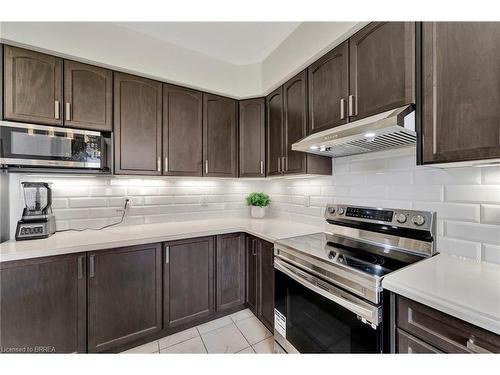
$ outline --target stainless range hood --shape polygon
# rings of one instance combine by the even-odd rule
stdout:
[[[415,120],[415,113],[413,105],[409,105],[375,115],[337,127],[313,134],[297,142],[292,145],[292,150],[306,152],[325,156],[340,157],[378,151],[411,145],[416,143]]]

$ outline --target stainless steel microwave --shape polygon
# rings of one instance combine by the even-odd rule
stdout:
[[[86,170],[90,172],[105,173],[111,173],[111,154],[110,150],[111,144],[111,137],[101,132],[30,124],[0,121],[0,164],[5,167],[25,169],[41,168]]]

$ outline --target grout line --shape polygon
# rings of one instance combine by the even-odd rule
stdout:
[[[252,346],[252,345],[243,333],[235,323],[233,321],[233,325],[234,324],[236,328],[244,338],[247,343],[248,343],[251,348]]]
[[[195,328],[198,335],[199,336],[191,337],[190,338],[174,343],[176,344],[168,345],[162,349],[160,346],[160,350],[169,348],[178,344],[180,344],[197,337],[201,337],[201,336],[199,332],[196,327],[193,328]],[[163,337],[166,338],[172,336],[178,333],[179,333],[184,331],[180,331],[180,332],[175,333],[171,335]],[[160,339],[159,338],[158,343],[160,343]]]
[[[207,354],[209,354],[209,352],[205,342],[204,341],[202,336],[199,331],[197,327],[196,328],[199,334],[199,336],[201,340]]]

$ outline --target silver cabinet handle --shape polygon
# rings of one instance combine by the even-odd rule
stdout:
[[[264,163],[262,159],[260,162],[260,174],[263,175],[264,173]]]
[[[77,269],[78,279],[82,279],[83,277],[83,262],[84,258],[83,256],[79,256],[77,262]]]
[[[54,103],[54,115],[55,119],[59,119],[60,117],[60,102],[56,100]]]
[[[161,157],[158,157],[157,160],[157,171],[160,172],[161,172]]]
[[[92,278],[95,276],[95,255],[90,255],[89,260],[89,277]]]
[[[346,100],[345,98],[341,98],[340,101],[340,118],[341,120],[345,119],[345,108]]]
[[[170,251],[170,247],[169,246],[165,246],[165,264],[169,264]]]
[[[349,95],[348,100],[348,115],[351,116],[355,116],[357,111],[357,109],[355,103],[355,96],[353,95]]]
[[[287,172],[288,170],[288,157],[283,157],[283,164],[282,162],[283,168],[282,166],[283,172]]]
[[[67,102],[66,104],[65,113],[65,119],[66,121],[70,121],[71,119],[71,103]]]
[[[281,173],[281,157],[278,157],[278,173]]]
[[[257,253],[256,244],[256,239],[252,239],[252,254],[254,257]]]
[[[165,157],[164,164],[164,170],[165,172],[169,172],[168,159],[168,157]]]
[[[205,174],[208,174],[209,172],[208,158],[207,160],[206,158],[205,163]]]
[[[466,344],[467,348],[473,352],[473,353],[484,354],[492,354],[492,352],[482,347],[476,343],[473,339],[469,339]]]

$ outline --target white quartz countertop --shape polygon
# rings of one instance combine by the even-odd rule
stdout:
[[[477,262],[445,254],[438,255],[392,273],[384,278],[382,284],[384,288],[408,298],[500,335],[500,265]]]
[[[57,233],[46,239],[19,241],[11,240],[0,244],[0,262],[33,258],[105,249],[197,237],[227,233],[244,232],[251,234],[271,242],[284,238],[322,232],[324,228],[285,220],[267,219],[249,219],[232,217],[225,219],[189,221],[123,226],[104,229],[99,231],[91,230],[80,232],[65,232]]]

